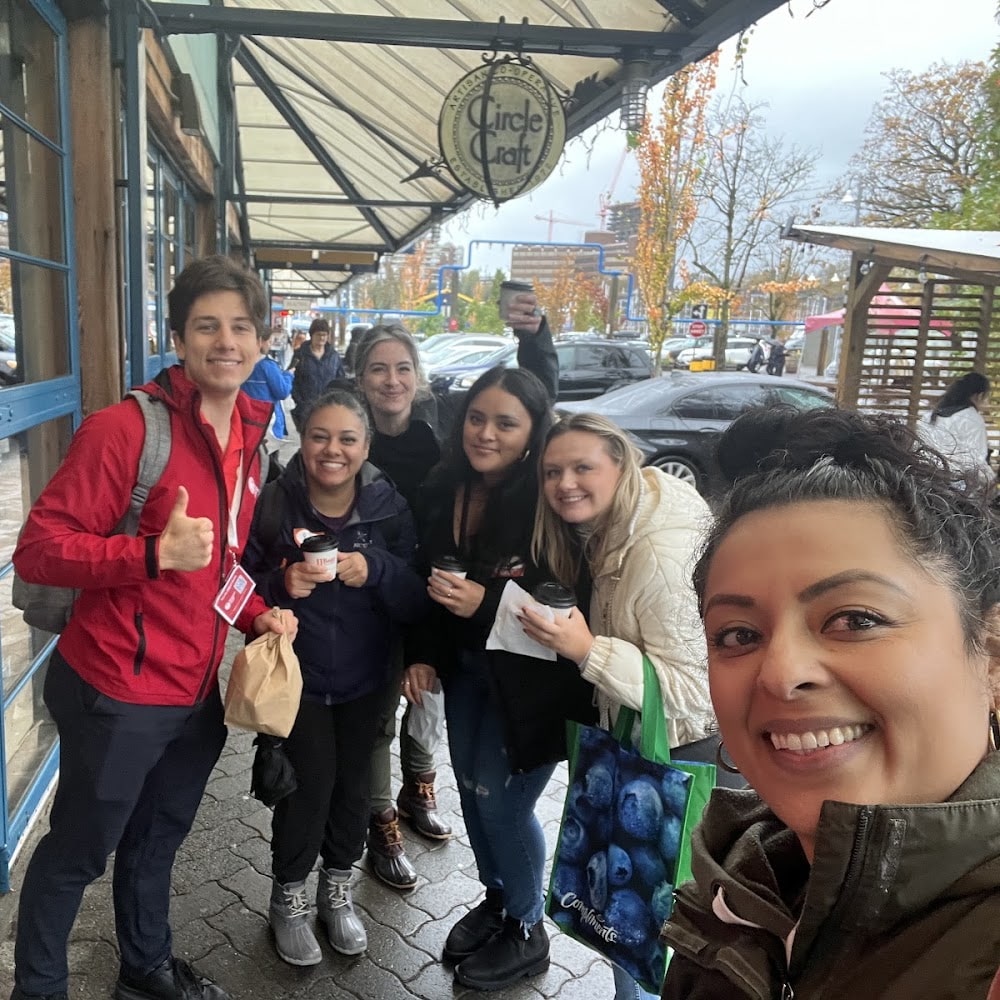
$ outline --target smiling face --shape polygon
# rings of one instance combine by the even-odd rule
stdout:
[[[603,440],[599,435],[583,431],[568,431],[553,438],[545,449],[542,465],[543,489],[546,500],[554,512],[567,523],[576,524],[591,522],[611,508],[622,471],[609,454]]]
[[[488,483],[503,479],[515,463],[521,460],[527,450],[532,428],[531,416],[517,397],[495,385],[485,389],[470,401],[464,422],[462,439],[464,452],[471,466]]]
[[[364,426],[359,416],[345,406],[333,405],[315,409],[309,418],[301,441],[301,453],[311,494],[316,491],[323,494],[333,494],[345,489],[353,489],[354,480],[368,456],[369,443],[366,439]]]
[[[848,501],[812,501],[755,512],[740,518],[720,543],[709,568],[704,603],[711,692],[726,749],[747,780],[799,838],[810,860],[821,804],[829,799],[860,804],[940,802],[952,794],[988,750],[987,657],[968,651],[954,591],[930,575],[901,548],[883,509]]]
[[[375,345],[367,356],[364,370],[360,375],[359,383],[373,415],[397,418],[409,416],[415,396],[417,379],[414,361],[405,345],[395,340],[385,340]]]
[[[183,362],[186,375],[198,388],[203,397],[209,399],[235,399],[240,387],[251,374],[259,356],[256,327],[243,297],[237,292],[227,290],[200,295],[191,305],[184,328],[183,337],[174,334],[174,344],[178,358]]]

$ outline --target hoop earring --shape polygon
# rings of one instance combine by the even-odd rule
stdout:
[[[717,765],[725,771],[731,774],[741,774],[739,768],[730,760],[726,759],[724,751],[725,751],[724,744],[720,741],[717,747],[716,754]]]
[[[995,751],[1000,749],[1000,709],[992,709],[989,713],[989,737],[991,749]]]

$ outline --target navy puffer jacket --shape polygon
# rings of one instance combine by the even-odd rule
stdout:
[[[296,528],[320,533],[329,530],[316,515],[308,499],[301,456],[295,454],[280,479],[269,484],[260,499],[243,563],[254,579],[259,592],[269,604],[292,608],[300,621],[294,645],[303,675],[303,697],[332,704],[355,700],[389,683],[390,655],[401,628],[421,620],[431,609],[424,578],[415,571],[416,534],[412,515],[404,500],[380,470],[366,462],[359,475],[359,492],[352,516],[338,537],[341,552],[362,551],[368,563],[368,579],[362,588],[346,587],[339,579],[320,585],[306,598],[291,600],[284,586],[284,566],[303,557],[292,536]],[[280,501],[280,526],[274,538],[265,538],[275,495]]]

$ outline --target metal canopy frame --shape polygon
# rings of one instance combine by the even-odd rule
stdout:
[[[470,52],[510,52],[532,57],[568,100],[567,133],[570,139],[619,108],[625,60],[648,60],[652,84],[698,59],[782,4],[786,0],[663,0],[641,7],[604,0],[579,0],[557,8],[546,0],[522,0],[510,7],[498,0],[495,23],[475,19],[481,9],[459,0],[362,0],[351,7],[365,13],[343,13],[341,0],[308,0],[312,10],[287,10],[283,0],[213,0],[208,4],[133,1],[140,21],[163,38],[179,34],[216,34],[230,98],[219,106],[223,126],[222,189],[236,207],[241,239],[249,254],[260,248],[331,248],[364,250],[380,254],[405,248],[433,224],[478,200],[439,166],[436,113],[449,87],[479,62]]]

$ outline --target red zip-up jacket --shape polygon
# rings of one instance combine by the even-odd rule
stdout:
[[[57,644],[60,654],[81,677],[109,697],[129,703],[170,706],[194,704],[204,699],[214,686],[229,627],[212,606],[232,563],[227,546],[229,507],[223,472],[223,455],[212,429],[200,419],[200,393],[178,364],[141,388],[165,402],[171,415],[171,453],[163,473],[143,508],[137,537],[112,533],[127,510],[143,446],[144,420],[137,403],[129,399],[90,415],[81,425],[63,462],[32,507],[12,560],[25,581],[81,589],[71,617]],[[156,543],[170,516],[181,484],[189,491],[188,517],[209,517],[215,526],[215,550],[209,566],[195,572],[157,571]],[[243,488],[237,523],[237,562],[245,545],[260,484],[259,445],[270,419],[271,406],[239,393],[236,405],[243,431]],[[242,632],[250,631],[254,618],[267,610],[267,604],[254,593],[235,624]]]

